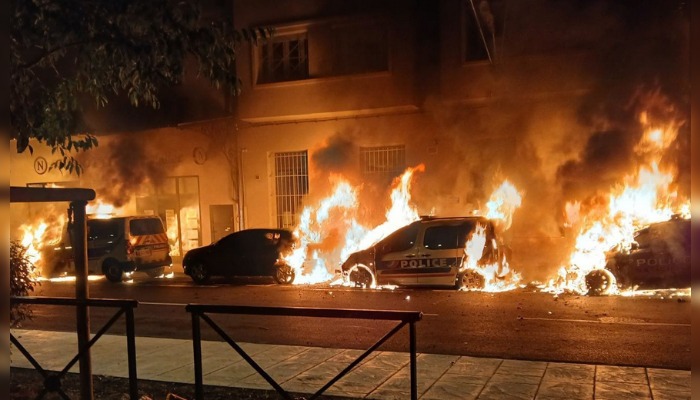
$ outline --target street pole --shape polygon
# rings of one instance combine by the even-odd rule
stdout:
[[[70,205],[70,215],[72,218],[71,231],[71,241],[73,246],[76,278],[76,300],[85,300],[89,299],[88,284],[87,249],[86,214],[87,201],[72,201]],[[83,400],[93,400],[93,383],[91,363],[91,353],[89,348],[87,348],[90,338],[90,332],[89,309],[86,303],[81,303],[76,308],[76,328],[79,350],[86,349],[79,361],[80,391],[80,398]]]

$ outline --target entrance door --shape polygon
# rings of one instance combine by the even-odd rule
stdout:
[[[233,207],[232,203],[227,205],[210,205],[210,217],[211,233],[212,243],[227,235],[234,232],[234,220]]]

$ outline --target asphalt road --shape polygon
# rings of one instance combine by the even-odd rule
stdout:
[[[112,284],[104,280],[90,282],[90,297],[135,299],[140,302],[136,312],[136,333],[140,336],[191,338],[191,317],[185,310],[186,303],[405,310],[415,310],[424,312],[423,320],[417,324],[418,352],[570,362],[691,369],[691,300],[667,296],[639,297],[591,297],[572,295],[555,296],[526,289],[496,294],[427,289],[367,290],[322,285],[280,286],[265,280],[243,280],[231,282],[217,282],[208,286],[194,286],[187,276],[177,275],[171,279],[153,279],[135,276],[134,283]],[[236,341],[366,349],[392,328],[394,322],[305,318],[213,315],[213,319]],[[24,323],[24,328],[66,331],[75,330],[75,311],[68,307],[34,306],[34,319]],[[34,294],[41,296],[74,297],[73,282],[44,282]],[[408,350],[408,333],[405,329],[383,346],[384,350]],[[91,313],[92,330],[96,332],[114,311],[92,308]],[[203,326],[203,339],[220,340],[214,330]],[[122,319],[111,328],[110,333],[125,333],[124,323]]]

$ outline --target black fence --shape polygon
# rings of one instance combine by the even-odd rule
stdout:
[[[315,393],[308,400],[315,399],[350,371],[403,327],[409,324],[410,356],[410,371],[411,399],[417,400],[416,340],[415,323],[421,320],[423,313],[415,311],[379,311],[373,310],[273,307],[213,305],[189,304],[185,309],[192,314],[192,329],[195,375],[195,399],[204,400],[202,361],[200,319],[204,320],[219,335],[275,389],[284,399],[293,400],[292,396],[285,390],[267,373],[232,339],[207,314],[265,315],[270,316],[282,316],[350,319],[385,320],[401,321],[384,336]]]
[[[139,303],[135,300],[95,299],[80,300],[73,298],[45,297],[20,297],[10,296],[10,305],[30,304],[34,305],[79,306],[113,308],[119,309],[89,341],[83,348],[79,348],[78,354],[58,373],[48,371],[42,368],[40,364],[19,341],[15,336],[10,333],[10,340],[42,376],[44,388],[35,399],[41,399],[48,393],[56,393],[64,399],[71,399],[61,388],[61,380],[83,355],[89,352],[93,344],[124,314],[126,321],[126,330],[129,378],[129,394],[131,400],[138,400],[138,391],[136,361],[134,320],[134,309]]]

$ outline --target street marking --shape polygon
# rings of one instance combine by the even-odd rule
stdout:
[[[672,326],[687,327],[691,327],[691,324],[665,323],[641,322],[609,321],[590,320],[568,319],[545,318],[531,317],[523,317],[522,320],[554,321],[561,322],[584,323],[607,324],[634,325],[659,326]]]

